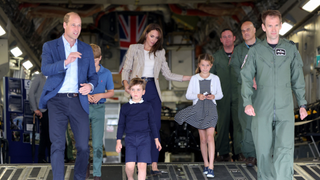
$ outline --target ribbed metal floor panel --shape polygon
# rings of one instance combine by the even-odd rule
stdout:
[[[0,165],[0,180],[34,180],[38,179],[45,180],[53,180],[52,173],[51,164],[7,164],[5,165]],[[158,167],[161,170],[166,171],[169,173],[155,176],[147,176],[146,180],[209,180],[214,178],[208,178],[202,174],[203,164],[199,163],[160,163]],[[230,162],[226,163],[215,163],[215,180],[256,180],[257,176],[257,167],[247,168],[245,164]],[[320,162],[300,162],[294,164],[294,172],[295,170],[294,179],[297,180],[320,180]],[[125,166],[122,162],[121,164],[102,164],[102,179],[121,180],[126,180]],[[65,164],[65,180],[73,180],[74,164]],[[89,180],[93,180],[92,171],[92,166],[91,168]]]

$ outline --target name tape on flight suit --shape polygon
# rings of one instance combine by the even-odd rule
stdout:
[[[286,50],[281,48],[276,48],[275,50],[275,54],[278,56],[286,56]]]

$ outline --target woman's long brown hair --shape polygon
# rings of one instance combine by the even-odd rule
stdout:
[[[161,50],[164,48],[162,47],[163,41],[163,33],[161,27],[157,24],[153,23],[151,24],[150,24],[146,27],[141,36],[138,42],[136,43],[140,44],[144,44],[146,39],[146,35],[151,31],[154,30],[158,31],[159,35],[158,40],[151,48],[149,54],[154,53],[155,58],[156,56],[156,52],[157,50]]]

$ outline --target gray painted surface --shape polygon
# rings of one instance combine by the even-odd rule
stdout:
[[[203,167],[203,163],[159,163],[159,170],[170,172],[169,173],[155,176],[148,175],[146,179],[150,180],[208,180],[213,179],[205,177],[202,173]],[[43,179],[52,180],[52,172],[50,164],[32,164],[28,165],[24,164],[8,164],[6,165],[1,165],[0,180],[11,180],[13,179],[24,180]],[[215,163],[215,180],[255,180],[257,177],[257,167],[247,168],[244,163],[232,162],[226,163]],[[311,180],[316,179],[320,179],[320,162],[300,162],[294,164],[294,171],[295,169],[294,179],[306,179]],[[117,164],[102,164],[102,179],[107,180],[126,180],[125,167],[124,163]],[[65,180],[69,180],[73,179],[74,164],[66,164],[65,173]],[[92,166],[91,168],[89,180],[93,180],[92,173]],[[148,171],[150,171],[150,167],[148,167]]]

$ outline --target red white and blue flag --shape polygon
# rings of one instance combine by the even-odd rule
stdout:
[[[140,38],[141,35],[145,28],[147,21],[147,16],[146,14],[136,15],[128,15],[122,14],[118,16],[119,28],[120,48],[120,62],[119,73],[121,73],[122,69],[125,59],[125,55],[128,49],[131,44],[136,44]]]

